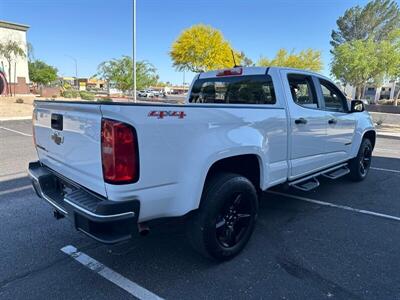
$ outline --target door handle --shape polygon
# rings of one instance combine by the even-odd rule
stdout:
[[[63,129],[63,115],[59,114],[51,114],[51,128],[53,129],[62,131]]]
[[[331,119],[327,122],[330,124],[337,124],[337,120],[335,119]]]
[[[300,118],[295,120],[295,124],[307,124],[307,120],[303,118]]]

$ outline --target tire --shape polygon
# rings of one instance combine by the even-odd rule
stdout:
[[[350,170],[349,177],[352,181],[356,181],[356,182],[364,180],[367,176],[371,165],[372,155],[372,151],[373,149],[371,141],[368,138],[363,139],[358,152],[357,156],[349,161],[349,168]]]
[[[188,237],[194,249],[207,257],[220,261],[229,260],[238,254],[246,245],[252,234],[257,217],[258,209],[258,205],[257,192],[253,184],[246,178],[238,174],[226,173],[219,173],[206,182],[199,209],[195,211],[189,220],[187,226]]]

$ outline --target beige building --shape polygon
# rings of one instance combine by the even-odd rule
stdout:
[[[17,94],[25,94],[29,93],[29,86],[28,88],[29,80],[28,59],[27,56],[16,59],[17,60],[11,64],[11,80],[10,84],[13,92],[14,92],[14,88]],[[27,31],[29,28],[29,26],[9,22],[0,20],[0,44],[6,43],[9,40],[15,41],[19,43],[26,55],[27,53]],[[0,70],[4,69],[3,70],[5,74],[8,82],[9,80],[9,69],[8,62],[4,58],[0,56]],[[15,62],[16,64],[16,74],[15,71]]]

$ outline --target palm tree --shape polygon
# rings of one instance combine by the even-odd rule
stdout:
[[[0,45],[0,56],[4,57],[8,64],[9,85],[9,92],[12,96],[11,81],[12,78],[11,75],[12,62],[17,60],[20,57],[25,57],[26,55],[24,51],[21,47],[19,42],[11,40],[9,40],[4,43]],[[16,65],[15,68],[14,72],[16,73]]]

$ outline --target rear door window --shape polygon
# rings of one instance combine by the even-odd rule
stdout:
[[[204,103],[227,104],[275,104],[276,101],[274,89],[271,77],[268,75],[253,75],[249,76],[219,77],[214,78],[198,79],[193,85],[189,99],[189,103]]]

